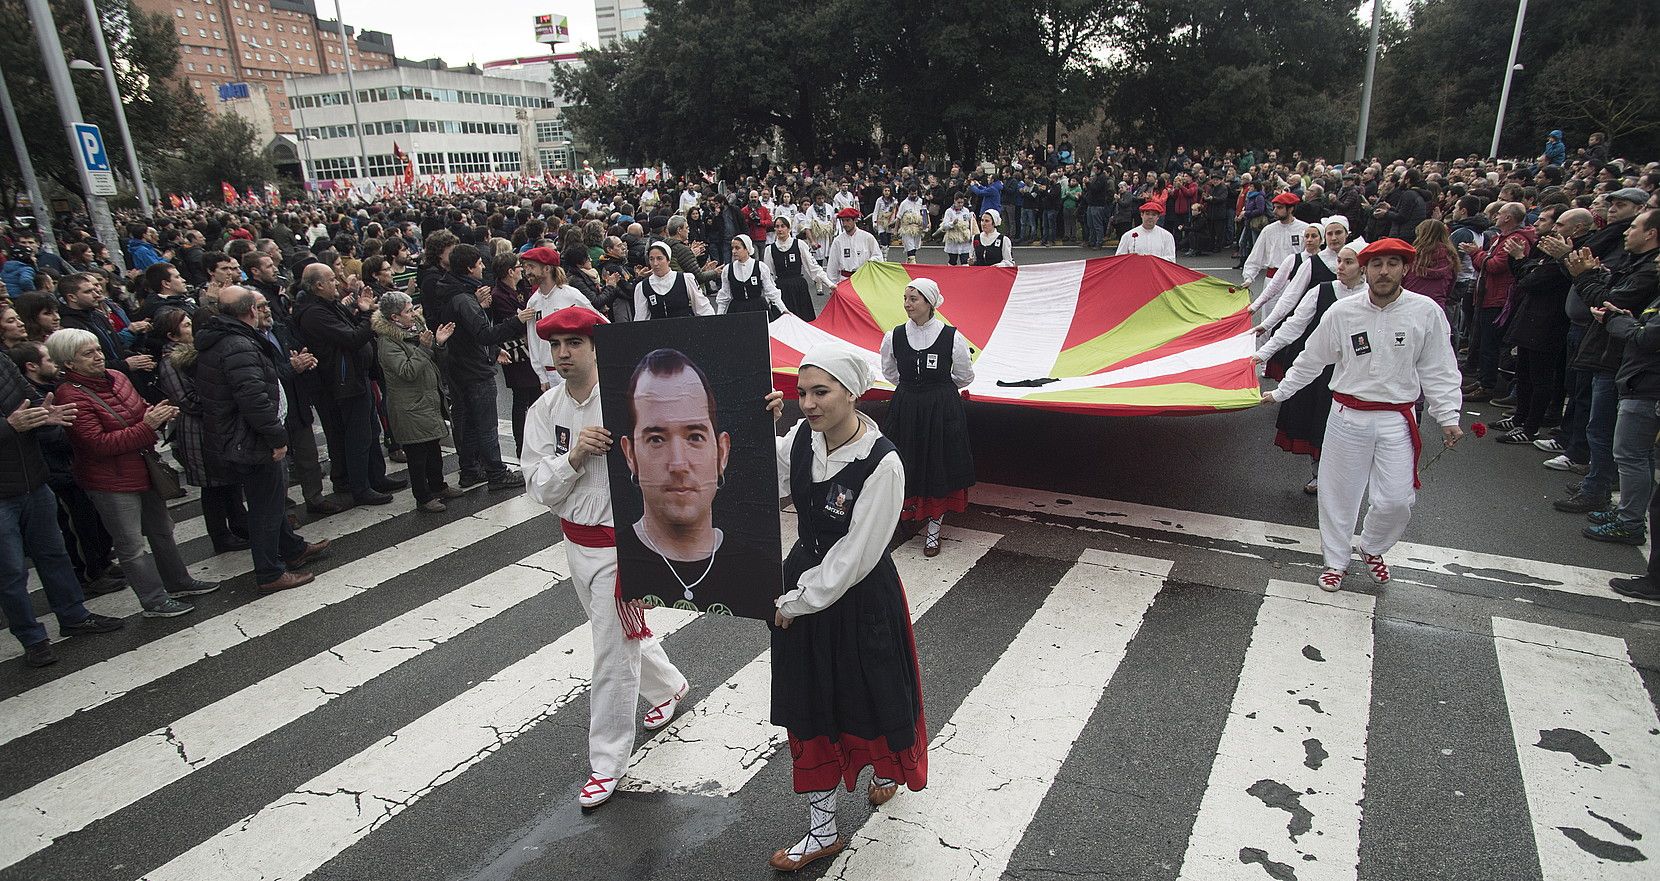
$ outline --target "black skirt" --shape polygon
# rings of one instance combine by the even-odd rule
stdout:
[[[772,723],[788,730],[794,766],[794,788],[799,792],[824,791],[841,783],[851,790],[862,768],[869,764],[882,777],[902,782],[912,789],[922,789],[926,781],[926,737],[920,678],[907,602],[894,563],[885,555],[874,569],[827,609],[793,619],[788,629],[772,628]],[[818,561],[799,543],[784,561],[784,584],[792,585]]]
[[[807,280],[801,274],[791,277],[780,277],[777,282],[782,300],[789,311],[805,321],[813,321],[816,316],[816,310],[811,297]]]
[[[1332,401],[1331,382],[1335,368],[1329,365],[1318,377],[1278,407],[1275,444],[1287,452],[1310,455],[1317,460],[1320,456],[1324,434]]]
[[[906,517],[913,508],[927,509],[925,501],[951,499],[975,483],[974,463],[966,426],[965,408],[957,388],[946,384],[913,385],[901,382],[894,392],[881,432],[894,443],[901,457],[906,476],[905,503]]]

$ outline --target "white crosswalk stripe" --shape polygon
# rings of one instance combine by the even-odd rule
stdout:
[[[516,632],[517,649],[430,700],[404,689],[398,722],[366,729],[360,742],[297,774],[252,746],[349,709],[415,658],[446,659],[461,633],[502,631],[491,621],[563,587],[564,555],[553,532],[505,552],[501,568],[463,585],[445,582],[449,554],[479,554],[478,543],[547,513],[521,495],[407,538],[408,495],[398,504],[327,517],[308,538],[363,532],[377,550],[324,572],[310,588],[256,599],[0,700],[0,738],[23,769],[56,728],[164,693],[182,705],[92,749],[55,742],[43,770],[16,778],[0,805],[0,877],[49,877],[77,840],[120,834],[144,812],[212,779],[188,777],[211,764],[227,774],[254,763],[262,790],[202,828],[181,827],[181,843],[147,842],[124,880],[304,878],[355,848],[380,848],[389,823],[437,823],[429,798],[468,791],[469,771],[494,760],[524,734],[559,738],[558,755],[515,755],[531,785],[573,811],[578,762],[592,656],[588,625],[562,617],[541,635]],[[842,821],[852,844],[827,870],[834,877],[997,878],[1012,873],[1037,821],[1093,784],[1067,766],[1108,741],[1090,723],[1106,696],[1125,697],[1137,647],[1172,624],[1169,601],[1197,588],[1170,579],[1182,556],[1214,552],[1151,541],[1112,541],[1145,552],[1043,548],[1050,574],[1039,584],[1009,583],[1008,627],[994,640],[926,646],[963,662],[963,673],[925,663],[923,675],[952,682],[953,697],[932,713],[928,788],[900,795],[861,822]],[[1390,773],[1380,741],[1411,741],[1413,731],[1372,728],[1373,686],[1392,674],[1373,665],[1373,632],[1385,624],[1390,592],[1321,593],[1306,583],[1274,580],[1271,565],[1257,560],[1234,584],[1256,611],[1231,617],[1240,655],[1213,670],[1215,758],[1163,770],[1192,781],[1194,795],[1160,876],[1198,881],[1329,881],[1386,876],[1366,866],[1367,776]],[[1493,650],[1519,767],[1509,790],[1531,822],[1537,853],[1510,856],[1540,866],[1544,881],[1649,879],[1660,822],[1660,721],[1627,641],[1615,637],[1492,616]],[[695,684],[694,702],[671,727],[641,742],[621,802],[561,835],[585,836],[619,815],[712,811],[740,835],[759,805],[787,805],[792,830],[803,810],[789,786],[785,734],[768,723],[769,652],[716,659],[670,650]],[[977,571],[1005,573],[1032,539],[947,525],[942,555],[925,559],[914,541],[894,551],[923,644],[968,607],[997,600],[986,579],[952,593]],[[421,605],[401,604],[354,621],[332,647],[259,671],[199,704],[187,698],[196,663],[234,649],[256,651],[282,628],[407,575],[432,580]],[[692,614],[653,610],[653,630],[692,644],[713,634]],[[1509,559],[1493,572],[1545,575],[1577,594],[1591,575]],[[1241,524],[1176,511],[1181,531],[1239,539]],[[1415,560],[1426,570],[1490,562],[1431,548]],[[221,578],[248,565],[245,551],[196,564]],[[657,840],[605,845],[675,852],[673,828]],[[1267,525],[1253,543],[1308,539]],[[1004,494],[1008,512],[1030,512],[1037,498]],[[1161,508],[1101,520],[1151,522]],[[500,842],[478,841],[462,849],[488,852]]]

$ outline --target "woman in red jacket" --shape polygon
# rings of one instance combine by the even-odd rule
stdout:
[[[178,409],[165,401],[149,407],[122,373],[106,369],[101,344],[91,332],[64,328],[47,339],[48,354],[66,369],[55,399],[60,403],[75,403],[80,415],[68,430],[74,458],[72,468],[75,479],[88,494],[112,538],[125,575],[140,600],[144,617],[174,617],[193,611],[194,607],[178,598],[217,591],[218,584],[195,580],[189,573],[174,540],[173,525],[165,502],[152,487],[143,453],[157,443],[159,429],[178,414]],[[142,553],[147,539],[151,555]]]

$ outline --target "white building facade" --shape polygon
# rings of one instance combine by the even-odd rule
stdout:
[[[300,141],[299,152],[307,182],[349,180],[360,186],[368,181],[387,186],[403,180],[404,168],[395,157],[393,145],[414,159],[418,182],[441,176],[492,174],[533,175],[570,169],[569,131],[559,113],[550,82],[521,77],[488,76],[473,69],[444,69],[434,66],[401,64],[391,68],[354,72],[362,141],[349,99],[347,78],[343,75],[294,78],[285,82]]]
[[[645,0],[595,0],[594,5],[600,46],[609,46],[622,40],[635,38],[642,34],[647,21],[647,6]]]

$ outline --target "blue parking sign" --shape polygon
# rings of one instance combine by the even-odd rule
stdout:
[[[87,181],[89,194],[99,196],[111,196],[116,194],[116,190],[111,161],[99,128],[93,124],[78,123],[73,126],[79,162]]]

